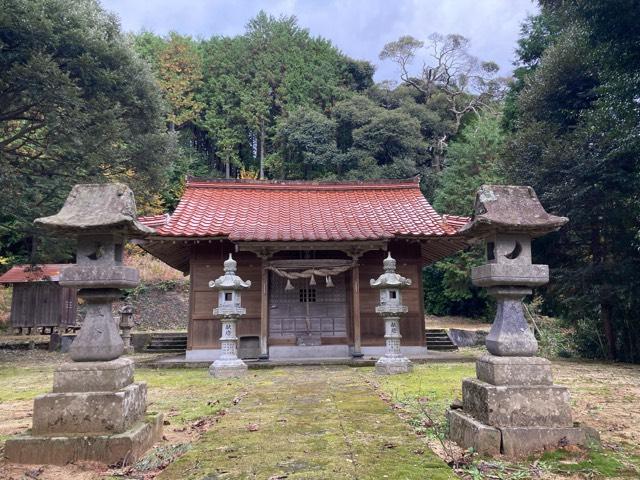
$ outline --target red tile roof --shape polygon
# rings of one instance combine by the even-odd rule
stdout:
[[[40,265],[18,265],[13,267],[7,272],[0,276],[0,284],[5,284],[22,283],[40,281],[51,281],[55,282],[59,281],[60,272],[72,264],[44,264]]]
[[[141,217],[138,221],[156,229],[156,236],[181,238],[225,237],[232,241],[342,241],[390,239],[396,237],[422,238],[452,236],[468,220],[464,217],[441,217],[424,198],[416,178],[408,180],[388,180],[364,182],[344,182],[340,183],[226,180],[190,180],[175,212],[170,216]]]

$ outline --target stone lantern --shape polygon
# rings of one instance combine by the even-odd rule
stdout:
[[[397,374],[412,371],[412,364],[408,358],[404,357],[401,353],[400,315],[406,313],[408,309],[402,302],[401,288],[411,285],[411,280],[396,273],[396,262],[389,253],[383,263],[384,273],[377,278],[369,280],[371,286],[380,290],[380,303],[374,310],[383,317],[385,324],[385,354],[376,363],[376,374]]]
[[[533,265],[531,257],[531,239],[562,228],[569,219],[552,215],[545,211],[531,187],[484,185],[477,193],[473,218],[460,230],[472,241],[485,241],[486,263],[472,269],[472,283],[485,288],[497,301],[496,316],[485,344],[490,354],[482,357],[476,363],[477,378],[463,379],[463,409],[448,411],[450,438],[464,448],[472,447],[480,453],[519,456],[537,451],[569,444],[585,444],[598,437],[592,429],[573,425],[567,388],[553,384],[551,365],[548,360],[535,356],[538,348],[537,342],[524,316],[522,300],[532,292],[532,288],[546,284],[549,280],[548,265]]]
[[[121,337],[123,341],[124,348],[123,350],[124,354],[133,354],[134,352],[133,346],[131,344],[131,331],[134,325],[133,321],[133,317],[134,311],[132,305],[125,305],[119,310],[120,316],[120,321],[119,325],[121,332]]]
[[[211,375],[217,378],[225,378],[241,376],[247,372],[247,365],[237,356],[238,340],[236,333],[236,328],[239,318],[246,313],[246,309],[241,306],[241,290],[252,286],[250,281],[244,281],[236,275],[237,263],[229,253],[229,257],[224,263],[224,274],[215,280],[209,282],[209,287],[218,290],[218,307],[213,310],[213,315],[221,320],[222,335],[220,339],[221,345],[221,356],[213,362],[209,370]]]
[[[144,236],[154,231],[137,222],[135,202],[132,191],[123,184],[89,184],[74,186],[59,214],[37,219],[36,223],[56,234],[77,238],[76,264],[65,269],[60,276],[60,285],[79,288],[78,295],[86,301],[86,315],[81,328],[70,349],[71,362],[63,364],[54,371],[53,393],[36,397],[34,402],[33,427],[30,434],[13,437],[5,443],[5,455],[9,461],[21,463],[64,464],[80,460],[97,461],[109,464],[135,460],[162,436],[162,415],[146,415],[146,383],[133,381],[134,365],[131,359],[119,358],[125,348],[112,313],[112,302],[121,295],[120,289],[135,287],[139,281],[137,269],[123,266],[123,251],[127,238]]]

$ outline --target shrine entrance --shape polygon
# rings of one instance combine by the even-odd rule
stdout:
[[[269,338],[277,343],[301,346],[309,346],[345,344],[348,342],[347,327],[347,290],[344,272],[331,276],[313,276],[313,278],[289,278],[271,270],[269,274]]]

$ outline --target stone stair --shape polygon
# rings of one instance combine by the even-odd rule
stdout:
[[[187,347],[187,334],[183,332],[168,332],[164,333],[153,333],[149,344],[145,347],[145,351],[150,352],[185,352]]]
[[[452,342],[447,333],[445,329],[426,329],[426,342],[428,350],[439,351],[453,351],[458,350],[458,347]]]

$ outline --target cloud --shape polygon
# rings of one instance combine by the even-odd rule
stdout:
[[[173,31],[204,38],[217,35],[231,36],[242,33],[248,21],[262,9],[273,15],[295,15],[302,27],[309,29],[311,33],[328,39],[346,54],[355,58],[368,60],[377,66],[376,81],[397,79],[398,73],[392,63],[378,61],[378,54],[385,44],[403,35],[410,35],[425,40],[430,33],[459,33],[471,39],[471,52],[483,60],[494,60],[500,65],[502,74],[510,74],[521,23],[527,15],[536,13],[539,8],[530,0],[259,0],[149,0],[143,1],[121,0],[102,0],[102,6],[118,15],[125,30],[137,32],[144,29],[163,34]]]

